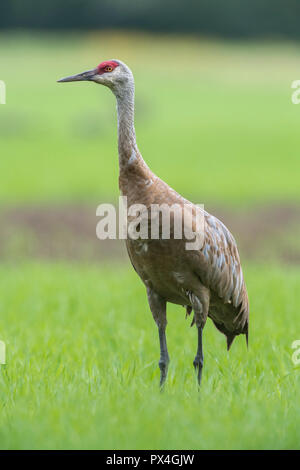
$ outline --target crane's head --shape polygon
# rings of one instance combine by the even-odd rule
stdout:
[[[102,62],[94,69],[58,80],[58,82],[69,82],[86,81],[90,81],[107,86],[115,92],[125,87],[129,84],[133,84],[133,76],[131,70],[123,62],[114,59]]]

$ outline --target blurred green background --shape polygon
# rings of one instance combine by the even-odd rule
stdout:
[[[6,83],[6,105],[0,105],[0,337],[7,345],[6,365],[0,366],[0,448],[299,448],[300,417],[296,399],[299,388],[299,366],[292,361],[292,342],[299,338],[300,225],[299,144],[300,107],[291,103],[292,82],[299,77],[299,5],[295,2],[225,2],[170,2],[94,2],[23,2],[16,0],[3,4],[0,21],[0,79]],[[150,168],[179,192],[221,218],[237,238],[250,297],[250,348],[247,354],[242,337],[237,339],[228,355],[223,337],[208,322],[205,333],[205,368],[201,395],[197,393],[192,367],[196,346],[196,332],[184,321],[184,309],[170,305],[168,335],[171,362],[169,379],[164,395],[158,392],[158,338],[142,285],[129,264],[122,242],[96,240],[96,207],[103,202],[118,201],[118,166],[115,99],[108,89],[88,83],[57,85],[56,79],[86,70],[109,58],[120,58],[132,68],[136,83],[136,130],[139,147]]]

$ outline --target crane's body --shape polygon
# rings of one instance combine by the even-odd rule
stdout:
[[[203,243],[199,249],[186,250],[186,238],[177,239],[173,238],[176,213],[170,220],[170,239],[126,238],[127,249],[132,265],[146,286],[149,305],[159,331],[160,346],[161,354],[159,364],[161,371],[160,385],[164,384],[167,374],[169,359],[165,332],[167,323],[166,312],[167,302],[185,306],[187,314],[194,313],[192,324],[196,324],[198,331],[198,348],[194,362],[200,385],[203,362],[202,331],[209,316],[215,325],[227,338],[228,350],[236,335],[243,334],[248,338],[248,326],[249,310],[247,293],[236,243],[232,235],[221,221],[204,211],[204,226]],[[129,207],[135,204],[142,204],[147,210],[149,228],[151,224],[151,207],[165,205],[170,207],[174,205],[180,209],[187,205],[192,208],[191,229],[194,224],[195,206],[177,193],[151,171],[144,161],[137,147],[134,125],[134,80],[130,69],[121,61],[113,60],[102,63],[95,69],[59,81],[77,81],[88,80],[108,86],[117,98],[118,121],[119,177],[119,185],[122,195],[127,197],[127,202]]]

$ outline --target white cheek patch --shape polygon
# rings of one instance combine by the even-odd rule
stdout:
[[[130,165],[135,162],[137,158],[135,150],[133,149],[130,157],[128,161],[129,166]]]

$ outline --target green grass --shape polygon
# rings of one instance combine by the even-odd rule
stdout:
[[[100,203],[104,197],[117,197],[117,153],[115,100],[108,89],[88,83],[56,84],[58,78],[93,67],[103,59],[117,57],[127,62],[135,73],[137,109],[136,126],[139,145],[144,157],[153,170],[176,189],[197,202],[220,201],[237,205],[265,201],[300,200],[298,178],[300,167],[298,155],[299,141],[300,107],[291,103],[291,82],[299,77],[299,48],[294,44],[224,43],[192,38],[138,36],[107,32],[65,36],[4,34],[0,36],[1,79],[5,80],[7,88],[7,105],[0,105],[0,129],[1,147],[0,172],[2,176],[0,188],[0,204],[15,204],[31,202],[93,201]]]
[[[114,267],[91,267],[80,265],[29,264],[9,265],[0,267],[0,338],[7,344],[7,364],[0,367],[0,447],[7,449],[123,448],[182,449],[260,449],[299,448],[300,432],[300,413],[298,403],[300,379],[298,366],[293,365],[291,343],[300,336],[298,316],[300,270],[296,269],[265,268],[248,265],[245,269],[251,302],[250,347],[247,353],[244,337],[237,337],[229,354],[225,346],[225,339],[208,320],[205,330],[205,366],[201,393],[197,392],[192,363],[196,348],[196,331],[184,318],[184,309],[170,305],[168,311],[168,340],[171,359],[168,381],[164,393],[159,393],[158,346],[157,331],[148,308],[143,286],[131,269]]]

